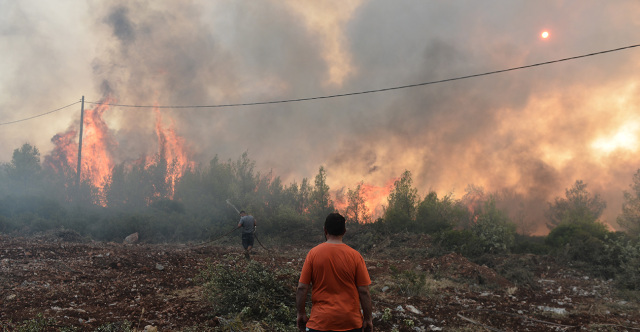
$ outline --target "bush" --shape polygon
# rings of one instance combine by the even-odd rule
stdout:
[[[474,233],[469,230],[452,230],[436,235],[436,241],[441,248],[445,251],[451,251],[456,252],[466,257],[477,257],[483,254],[483,246],[481,241]]]
[[[391,270],[394,281],[394,286],[399,293],[404,296],[414,297],[417,296],[423,296],[426,291],[426,279],[427,277],[425,273],[412,271],[400,271],[392,265]]]
[[[545,241],[549,245],[554,248],[559,257],[568,260],[585,262],[601,266],[610,258],[605,257],[605,239],[609,233],[603,224],[595,222],[580,222],[578,223],[565,223],[558,226],[550,232]]]
[[[632,240],[624,236],[614,233],[613,236],[607,238],[607,243],[605,247],[606,251],[611,258],[610,261],[616,265],[612,267],[617,270],[616,271],[615,281],[618,288],[626,290],[633,290],[640,291],[640,241],[636,240]]]
[[[227,257],[216,265],[209,265],[199,276],[205,287],[205,294],[216,310],[216,314],[225,315],[240,315],[244,318],[262,321],[279,331],[296,331],[295,287],[297,283],[298,272],[289,269],[275,270],[268,269],[259,262],[236,259]]]
[[[55,325],[55,320],[52,318],[45,318],[42,314],[38,314],[36,317],[30,320],[26,320],[16,327],[15,331],[20,332],[36,332],[47,331]]]
[[[515,238],[514,248],[512,249],[512,253],[521,254],[529,254],[544,255],[549,254],[550,248],[545,242],[546,237],[538,236],[528,236],[524,235],[516,234],[514,240]]]
[[[373,224],[355,224],[347,226],[347,231],[344,238],[344,242],[361,253],[366,253],[373,249],[378,244],[382,243],[385,237],[385,233],[377,232],[374,228]]]
[[[491,263],[486,265],[493,269],[500,275],[519,287],[533,289],[539,289],[539,283],[537,283],[534,271],[532,271],[532,267],[539,266],[540,264],[539,257],[535,255],[526,255],[522,256],[511,255],[504,257],[498,256],[493,258]]]
[[[557,248],[570,244],[574,244],[585,241],[591,238],[603,240],[608,233],[605,225],[597,222],[577,222],[575,223],[565,223],[556,227],[550,232],[545,241],[551,246]]]
[[[497,208],[493,198],[484,203],[481,211],[478,215],[476,222],[472,225],[471,230],[478,239],[481,251],[485,253],[508,253],[514,245],[514,240],[516,232],[516,225],[510,222],[506,214]]]

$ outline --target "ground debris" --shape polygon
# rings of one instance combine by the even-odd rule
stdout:
[[[208,264],[225,262],[224,256],[241,255],[241,246],[210,246],[202,247],[166,244],[156,245],[141,243],[134,245],[89,241],[69,242],[37,237],[23,238],[0,235],[0,327],[31,319],[39,314],[54,318],[58,326],[74,326],[90,332],[107,323],[135,322],[137,330],[178,331],[193,326],[221,326],[226,318],[216,317],[211,304],[203,297],[203,288],[195,278]],[[589,277],[549,260],[539,259],[529,268],[534,271],[536,288],[516,287],[489,267],[476,264],[455,253],[435,258],[400,259],[376,251],[375,256],[365,255],[372,281],[371,289],[375,315],[374,322],[377,331],[440,331],[457,330],[474,331],[492,328],[502,331],[547,331],[574,328],[593,331],[618,330],[610,326],[627,326],[630,332],[640,327],[640,311],[637,303],[618,298],[611,282]],[[273,268],[300,269],[310,245],[306,248],[284,246],[275,253],[260,252],[251,258]],[[420,288],[422,292],[408,296],[398,291],[398,278],[406,278],[426,273],[432,286]],[[391,266],[398,271],[410,271],[406,274],[391,272]],[[416,282],[418,278],[404,281]]]

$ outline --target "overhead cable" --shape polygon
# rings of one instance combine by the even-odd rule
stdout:
[[[20,122],[29,120],[53,113],[64,109],[77,104],[81,102],[82,101],[78,101],[73,103],[66,106],[40,114],[26,118],[21,119],[2,123],[0,123],[0,127],[2,125],[6,125]]]
[[[123,107],[140,108],[176,109],[191,108],[221,108],[232,107],[251,106],[273,104],[287,103],[326,99],[382,92],[436,84],[490,75],[540,66],[583,58],[635,48],[640,46],[640,44],[636,44],[628,46],[602,51],[560,59],[522,66],[488,72],[457,77],[440,80],[392,87],[370,90],[355,92],[322,96],[293,99],[244,103],[207,105],[171,106],[145,105],[136,105],[111,103],[89,102],[86,103]]]
[[[488,72],[434,81],[385,88],[348,93],[304,98],[270,101],[246,103],[207,105],[172,106],[152,105],[132,105],[111,103],[107,103],[103,105],[123,107],[142,108],[174,109],[191,108],[218,108],[231,107],[250,106],[285,103],[298,102],[351,96],[389,91],[442,83],[490,75],[512,71],[540,66],[603,54],[615,52],[638,47],[640,44],[636,44],[623,47],[576,56],[533,64]],[[78,101],[66,106],[37,115],[17,120],[0,123],[0,126],[26,121],[59,111],[82,102]],[[84,101],[90,104],[101,104],[103,103],[97,102]]]

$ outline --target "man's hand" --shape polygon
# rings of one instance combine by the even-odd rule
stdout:
[[[306,323],[308,322],[309,318],[306,314],[302,315],[298,314],[297,317],[297,326],[299,330],[303,332],[306,331]]]
[[[373,332],[373,324],[372,319],[368,320],[364,320],[363,323],[363,331],[366,332]]]
[[[370,295],[369,286],[357,286],[360,301],[363,313],[363,331],[368,332],[373,332],[372,311],[372,303]]]
[[[306,313],[306,300],[309,288],[309,284],[298,283],[296,294],[297,321],[297,326],[299,330],[304,332],[306,329],[306,323],[308,322],[309,318]]]

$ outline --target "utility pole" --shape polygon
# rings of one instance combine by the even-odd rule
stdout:
[[[78,155],[77,174],[76,183],[78,191],[78,196],[80,192],[81,178],[81,159],[82,147],[83,131],[84,103],[84,96],[82,96],[81,103],[81,112],[80,123],[79,140]]]

